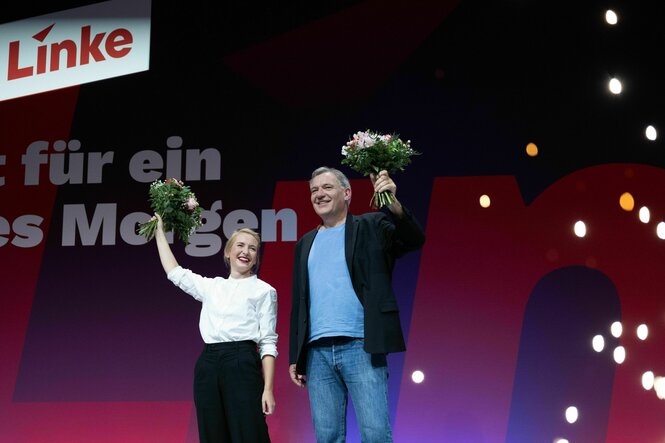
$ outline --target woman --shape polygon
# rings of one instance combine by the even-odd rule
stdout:
[[[255,273],[259,263],[260,236],[252,230],[243,228],[235,231],[229,239],[224,249],[224,261],[230,269],[229,278],[206,278],[179,266],[165,237],[163,221],[157,213],[158,224],[155,236],[161,262],[169,280],[202,303],[199,327],[205,345],[195,367],[194,393],[200,441],[206,443],[229,442],[270,442],[265,416],[274,413],[275,404],[273,386],[277,336],[275,331],[277,310],[276,290],[268,284],[257,278]]]

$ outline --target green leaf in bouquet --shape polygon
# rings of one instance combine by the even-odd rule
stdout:
[[[189,237],[196,229],[202,225],[202,211],[194,194],[182,181],[175,179],[168,179],[164,181],[155,181],[150,185],[149,194],[149,201],[153,212],[157,213],[162,217],[165,231],[173,231],[184,243],[188,244]],[[156,219],[139,225],[138,232],[149,240],[153,238],[157,225]]]

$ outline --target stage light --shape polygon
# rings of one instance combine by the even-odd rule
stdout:
[[[526,152],[530,157],[534,157],[538,155],[538,148],[536,144],[531,142],[532,143],[528,143],[526,147]]]
[[[649,331],[648,330],[648,326],[645,324],[640,324],[637,328],[637,335],[639,339],[645,341],[648,336]]]
[[[656,377],[654,381],[654,387],[657,397],[662,400],[665,399],[665,378],[663,377]]]
[[[624,347],[623,346],[619,346],[614,349],[613,356],[614,359],[617,364],[621,364],[625,361],[626,357],[626,352]]]
[[[651,125],[650,125],[646,127],[645,131],[645,135],[647,139],[651,141],[655,141],[657,138],[657,132],[655,127]]]
[[[481,196],[479,200],[480,206],[483,208],[487,208],[490,206],[491,202],[490,197],[487,195],[485,194]]]
[[[607,10],[605,14],[605,19],[608,24],[613,25],[617,24],[618,22],[618,17],[616,13],[612,10]]]
[[[661,239],[665,240],[665,222],[661,222],[657,224],[656,230],[657,236]]]
[[[654,383],[655,379],[654,374],[652,371],[647,371],[643,373],[642,378],[642,385],[645,390],[650,390],[654,387]]]
[[[608,86],[610,91],[614,94],[620,94],[622,91],[622,86],[621,82],[617,79],[616,78],[612,78],[609,82]]]
[[[621,322],[617,321],[616,321],[610,326],[611,333],[614,337],[619,338],[622,334],[623,331]]]
[[[601,335],[597,335],[593,337],[592,341],[592,345],[593,349],[597,352],[601,352],[604,349],[605,345],[605,341],[603,336]]]
[[[632,211],[634,208],[634,199],[632,195],[628,192],[624,192],[620,197],[620,202],[619,200],[620,206],[621,208],[626,211]]]
[[[554,440],[553,443],[569,443],[569,441],[567,439],[563,438],[558,438]]]
[[[571,424],[576,422],[579,416],[578,410],[575,406],[571,406],[566,409],[565,414],[566,420]]]
[[[577,221],[574,226],[574,231],[575,235],[581,238],[585,237],[587,231],[585,223],[582,221]]]
[[[639,209],[639,218],[641,222],[645,223],[649,223],[650,219],[650,210],[645,206]]]
[[[413,372],[411,377],[413,382],[417,384],[419,384],[423,382],[424,380],[424,374],[422,371],[418,370],[417,370]]]

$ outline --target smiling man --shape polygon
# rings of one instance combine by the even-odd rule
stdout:
[[[293,296],[290,323],[290,377],[297,386],[308,387],[312,415],[317,442],[344,442],[346,435],[346,410],[348,394],[352,398],[363,442],[393,442],[389,418],[387,386],[388,376],[386,357],[387,353],[404,351],[405,347],[396,300],[392,287],[392,272],[396,258],[423,246],[425,238],[422,229],[410,213],[397,199],[381,211],[356,216],[349,213],[352,191],[347,177],[336,168],[320,167],[313,172],[310,182],[310,198],[314,210],[321,219],[321,224],[298,240],[295,250],[293,273]],[[375,192],[387,191],[396,194],[396,185],[385,170],[370,177]]]

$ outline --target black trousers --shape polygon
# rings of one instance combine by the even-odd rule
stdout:
[[[202,443],[259,443],[270,442],[265,416],[263,415],[261,401],[264,385],[260,358],[253,341],[206,344],[204,349],[195,366],[194,394],[200,441]]]

